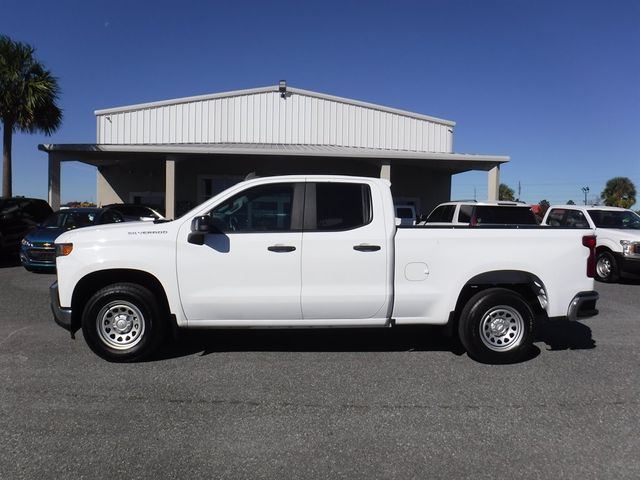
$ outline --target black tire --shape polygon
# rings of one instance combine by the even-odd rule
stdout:
[[[492,288],[480,292],[472,297],[466,304],[462,311],[458,326],[459,337],[469,356],[480,362],[493,364],[514,363],[520,361],[530,352],[534,338],[534,315],[529,305],[523,297],[517,293],[507,289],[499,288]]]
[[[619,268],[616,259],[612,253],[608,251],[603,251],[597,255],[596,264],[596,278],[602,282],[609,283],[617,282],[619,279]]]
[[[158,300],[151,291],[141,285],[129,283],[120,283],[107,286],[96,292],[87,303],[82,314],[82,329],[85,340],[93,352],[106,360],[114,362],[132,362],[142,360],[154,352],[162,342],[167,324],[165,311],[158,304]]]

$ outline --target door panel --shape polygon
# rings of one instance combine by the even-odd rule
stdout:
[[[178,280],[184,312],[189,322],[203,320],[274,319],[301,319],[300,296],[300,267],[302,235],[299,231],[278,234],[273,233],[257,234],[215,234],[206,236],[205,244],[201,246],[188,243],[185,236],[178,248]],[[294,247],[294,251],[280,252],[269,251],[269,247],[280,245]]]
[[[300,292],[301,281],[300,272],[302,239],[301,226],[304,185],[289,183],[275,183],[250,188],[222,202],[209,213],[218,232],[206,234],[204,245],[196,245],[186,242],[191,226],[185,223],[179,234],[177,257],[178,279],[183,310],[189,322],[209,320],[273,320],[301,319]]]
[[[388,279],[388,262],[389,248],[382,214],[377,219],[371,211],[382,212],[381,197],[372,194],[370,187],[364,184],[339,182],[318,182],[308,184],[305,206],[305,230],[303,234],[302,271],[302,309],[304,319],[353,319],[386,318],[390,297],[390,287]]]

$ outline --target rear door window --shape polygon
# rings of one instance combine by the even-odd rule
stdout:
[[[441,205],[434,210],[429,216],[426,221],[428,223],[448,223],[452,222],[454,213],[455,211],[456,205]]]
[[[462,223],[470,223],[474,206],[472,205],[461,205],[458,216],[458,221]]]
[[[562,223],[562,226],[573,228],[589,228],[589,225],[584,215],[581,211],[577,210],[568,210],[564,220]]]
[[[370,223],[372,219],[371,195],[369,186],[364,184],[350,183],[319,182],[307,184],[307,201],[305,207],[305,214],[304,223],[306,231],[339,231],[355,229]]]
[[[552,226],[563,226],[565,213],[567,211],[563,209],[552,209],[549,213],[546,221],[547,225]]]
[[[478,225],[488,224],[533,225],[538,225],[533,213],[529,207],[481,206],[477,206],[475,210],[475,218]]]

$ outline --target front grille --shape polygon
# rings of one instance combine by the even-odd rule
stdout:
[[[27,250],[27,255],[30,261],[40,262],[55,263],[55,249],[50,248],[44,249],[45,248],[39,249],[32,248],[32,249]]]

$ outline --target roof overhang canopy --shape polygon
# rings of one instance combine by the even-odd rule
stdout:
[[[96,166],[110,165],[122,161],[130,161],[170,157],[174,160],[185,160],[207,156],[225,156],[234,155],[263,157],[271,159],[275,157],[313,157],[358,159],[378,164],[385,163],[392,165],[411,165],[457,173],[473,170],[487,171],[511,159],[507,156],[462,154],[454,153],[434,153],[322,145],[308,145],[240,143],[217,143],[213,144],[157,144],[129,145],[89,144],[42,144],[38,146],[39,150],[54,154],[59,161],[78,161]]]

